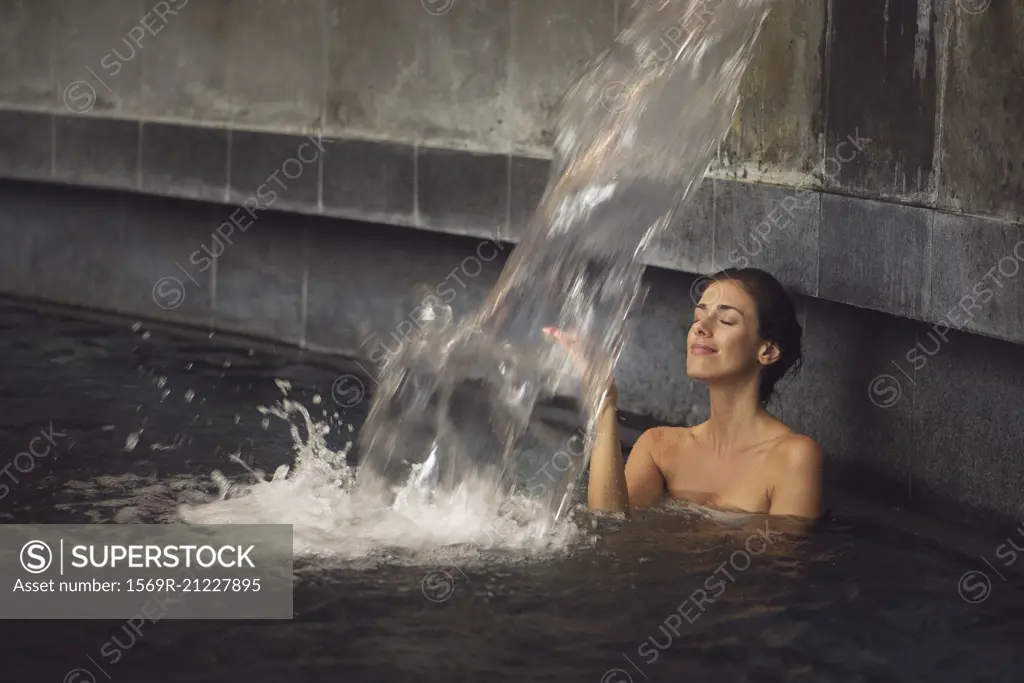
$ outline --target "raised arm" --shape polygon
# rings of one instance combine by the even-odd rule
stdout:
[[[645,508],[658,500],[665,491],[664,479],[651,451],[651,430],[644,432],[636,442],[625,465],[622,458],[621,443],[614,401],[609,401],[603,408],[598,423],[598,432],[590,462],[590,474],[588,490],[588,507],[602,511],[627,513],[633,509]]]
[[[589,465],[588,506],[593,509],[609,512],[622,512],[628,514],[629,510],[648,506],[661,496],[665,488],[661,471],[654,460],[651,449],[650,429],[637,440],[627,464],[623,463],[620,433],[617,418],[617,388],[612,378],[598,417],[595,438]],[[579,354],[574,337],[552,327],[547,327],[543,330],[565,346],[569,352]]]
[[[602,406],[596,429],[595,439],[589,466],[588,495],[588,506],[593,509],[608,512],[627,512],[629,498],[621,450],[621,443],[614,395],[609,391],[610,396]]]

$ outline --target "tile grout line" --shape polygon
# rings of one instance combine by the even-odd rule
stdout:
[[[322,129],[319,135],[319,140],[321,148],[317,161],[318,187],[317,211],[319,215],[324,215],[324,176],[325,172],[324,159],[327,153],[326,144],[324,140]]]
[[[929,210],[929,215],[925,253],[925,278],[921,316],[922,317],[930,316],[933,309],[933,299],[934,295],[933,286],[934,260],[933,258],[934,242],[934,236],[936,220],[936,212],[933,210]]]
[[[815,272],[814,297],[820,297],[821,279],[821,238],[822,228],[824,221],[824,196],[820,191],[816,191],[818,207],[818,218],[816,226],[815,255]]]
[[[140,119],[137,130],[136,170],[135,186],[137,190],[142,191],[143,173],[142,168],[144,159],[143,154],[144,121]]]
[[[504,222],[505,224],[504,229],[499,229],[499,235],[504,234],[504,239],[511,240],[512,232],[512,225],[511,221],[512,209],[512,154],[510,150],[506,157],[506,202]]]
[[[217,328],[216,306],[217,304],[217,284],[219,277],[219,258],[213,258],[210,272],[210,292],[209,329],[212,334]],[[211,219],[213,215],[211,211]]]
[[[53,114],[49,114],[50,126],[50,160],[49,177],[52,181],[56,179],[57,139],[56,129],[57,123],[57,117]]]
[[[300,348],[306,348],[308,340],[308,324],[309,316],[308,305],[309,273],[310,267],[309,258],[311,249],[312,231],[311,226],[307,223],[303,229],[303,273],[301,293],[301,321]]]
[[[232,180],[232,174],[233,170],[232,166],[233,146],[233,130],[229,128],[227,129],[225,158],[226,166],[225,185],[223,189],[223,200],[226,204],[230,202],[230,191]]]
[[[421,226],[419,199],[419,153],[420,147],[418,143],[413,145],[413,221],[416,226]]]

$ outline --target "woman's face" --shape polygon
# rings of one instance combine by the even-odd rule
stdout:
[[[765,365],[778,358],[778,348],[760,339],[755,302],[739,283],[727,279],[714,282],[707,287],[694,311],[694,320],[687,336],[687,375],[702,381],[755,374]]]

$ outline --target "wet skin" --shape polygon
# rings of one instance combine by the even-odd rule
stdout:
[[[666,494],[674,499],[695,503],[719,510],[815,517],[820,516],[820,483],[816,482],[820,468],[814,453],[816,446],[805,437],[793,432],[780,423],[779,435],[761,442],[723,452],[716,448],[705,425],[689,428],[661,427],[648,430],[636,444],[626,465],[626,477],[630,506],[634,508],[648,507]]]
[[[617,393],[613,382],[598,422],[598,438],[592,454],[588,505],[595,509],[619,513],[649,507],[666,496],[724,510],[790,516],[803,519],[817,519],[823,512],[821,484],[822,450],[814,440],[796,432],[766,412],[759,402],[758,389],[763,368],[779,360],[781,352],[777,345],[760,337],[755,302],[737,282],[723,281],[709,285],[697,306],[687,337],[687,375],[708,385],[711,396],[711,420],[693,427],[660,427],[648,430],[637,441],[624,468],[615,412]]]

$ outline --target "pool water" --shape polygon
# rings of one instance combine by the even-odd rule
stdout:
[[[133,633],[120,621],[9,621],[2,624],[3,681],[88,681],[317,681],[470,680],[628,682],[655,681],[1019,681],[1018,645],[1024,635],[1024,589],[1011,575],[979,585],[980,559],[880,522],[839,510],[818,534],[800,537],[770,518],[720,515],[673,504],[624,522],[575,510],[565,528],[514,537],[486,549],[462,541],[443,548],[438,538],[459,538],[452,528],[413,547],[414,527],[366,528],[338,525],[330,538],[305,537],[307,552],[296,559],[295,619],[275,621],[156,621]],[[296,435],[308,430],[304,417],[283,419],[266,411],[286,398],[307,410],[312,424],[327,425],[324,452],[349,454],[368,404],[339,400],[336,382],[355,368],[285,350],[253,350],[224,340],[149,330],[146,325],[86,320],[0,300],[0,469],[41,432],[52,436],[53,454],[8,468],[0,518],[5,523],[117,523],[177,521],[184,510],[239,516],[255,514],[256,492],[247,509],[222,500],[212,471],[243,483],[248,468],[269,473],[296,460]]]

